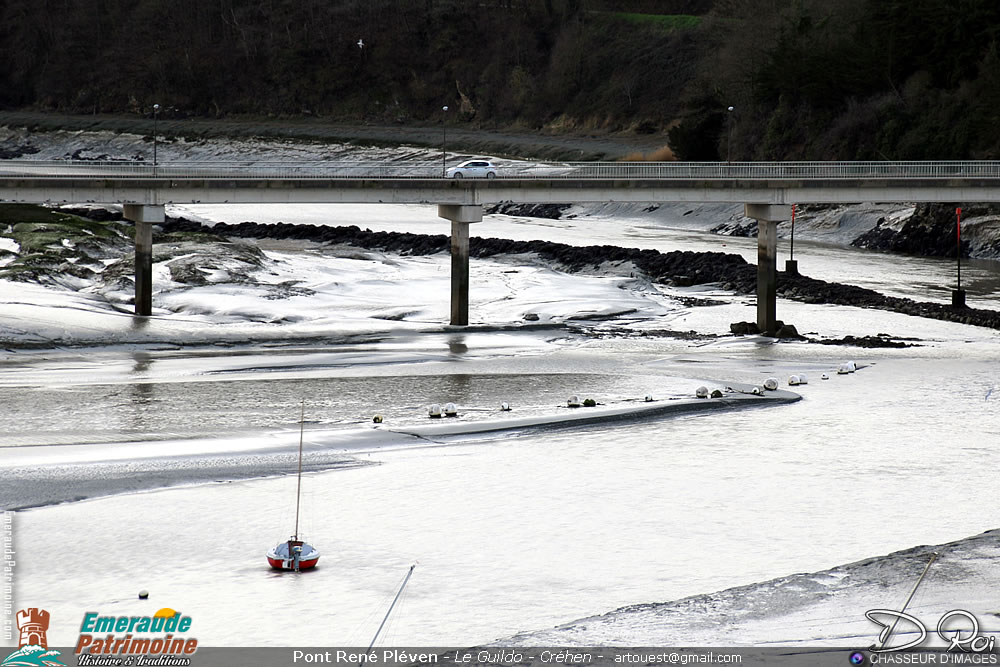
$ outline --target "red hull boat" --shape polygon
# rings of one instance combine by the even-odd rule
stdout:
[[[267,557],[268,562],[272,568],[280,570],[299,571],[311,569],[317,565],[320,556],[319,551],[310,545],[300,540],[291,539],[286,542],[279,543],[268,552]]]
[[[319,551],[314,547],[298,539],[301,490],[304,422],[304,401],[300,421],[300,436],[297,481],[295,532],[288,540],[279,543],[267,552],[268,563],[272,568],[285,571],[301,571],[311,569],[317,565],[320,555]]]

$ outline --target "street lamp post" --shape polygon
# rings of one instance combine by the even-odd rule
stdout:
[[[728,107],[727,122],[727,162],[731,162],[731,151],[732,129],[732,113],[734,109],[733,105]]]
[[[154,171],[157,164],[157,123],[158,113],[160,109],[160,104],[153,104],[154,120],[153,147],[154,150],[153,155],[153,161]]]
[[[443,124],[442,156],[442,178],[446,177],[446,121],[446,115]],[[443,106],[442,111],[446,114],[450,108],[447,106]]]

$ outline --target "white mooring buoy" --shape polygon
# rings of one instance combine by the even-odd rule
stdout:
[[[442,414],[441,406],[437,404],[432,404],[428,409],[428,413],[431,418],[441,418]]]

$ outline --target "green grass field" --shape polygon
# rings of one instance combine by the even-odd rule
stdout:
[[[703,18],[699,16],[678,14],[668,15],[617,12],[612,14],[615,18],[623,20],[631,23],[656,27],[666,31],[670,31],[690,29],[698,26]]]

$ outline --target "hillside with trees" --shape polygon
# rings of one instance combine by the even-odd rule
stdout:
[[[996,158],[1000,149],[1000,54],[1000,5],[991,0],[645,0],[131,0],[6,0],[0,7],[0,108],[150,115],[153,103],[162,104],[161,118],[318,116],[340,122],[428,124],[557,132],[627,132],[660,136],[679,160]]]

